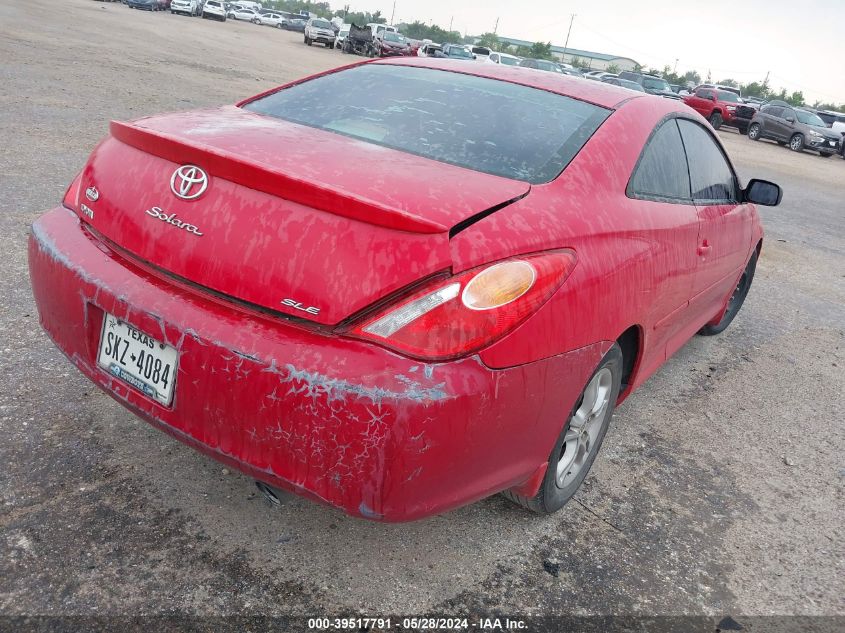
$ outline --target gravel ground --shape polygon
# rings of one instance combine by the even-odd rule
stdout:
[[[619,410],[587,484],[563,513],[547,518],[532,516],[496,497],[450,513],[407,525],[381,525],[357,520],[296,497],[274,508],[255,494],[254,484],[138,421],[73,370],[40,330],[29,287],[25,248],[28,226],[42,210],[54,206],[111,120],[236,101],[282,82],[344,63],[349,58],[337,51],[302,45],[301,35],[232,21],[224,24],[84,0],[0,3],[0,238],[4,263],[0,277],[0,434],[0,614],[267,614],[479,612],[602,614],[754,614],[845,615],[845,547],[843,537],[845,342],[844,160],[790,152],[770,142],[754,143],[730,130],[720,133],[743,178],[754,175],[778,181],[786,191],[781,207],[762,210],[767,236],[752,290],[741,314],[722,336],[692,340]]]

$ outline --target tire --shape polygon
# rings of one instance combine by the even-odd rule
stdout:
[[[718,112],[712,112],[708,120],[713,128],[715,130],[719,130],[723,123],[722,115]]]
[[[792,151],[799,152],[803,151],[804,145],[804,140],[803,135],[799,134],[794,134],[790,139],[789,143],[789,147]]]
[[[614,344],[601,361],[591,377],[569,416],[551,452],[546,473],[537,495],[529,498],[506,490],[502,494],[513,502],[539,514],[550,514],[562,508],[576,492],[587,475],[597,455],[607,431],[619,393],[623,368],[623,357],[619,344]],[[575,422],[580,423],[580,431],[576,430]]]
[[[276,28],[281,29],[282,29],[282,27],[281,23],[277,23]]]
[[[825,158],[829,158],[833,155],[832,154],[828,153],[821,153],[820,151],[820,157]]]
[[[749,126],[747,135],[749,139],[753,141],[757,141],[761,140],[761,132],[759,123],[754,123]]]
[[[787,143],[785,141],[781,141],[780,140],[776,141],[778,145],[782,146],[786,146]]]
[[[741,135],[747,135],[749,127],[747,126],[742,126],[737,128],[739,129],[738,130]]]
[[[730,324],[740,310],[749,291],[754,277],[758,257],[756,249],[755,249],[732,294],[729,300],[725,311],[718,322],[705,325],[697,334],[704,336],[710,336],[718,334],[725,330]]]

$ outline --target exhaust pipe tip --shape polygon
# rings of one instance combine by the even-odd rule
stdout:
[[[281,506],[286,500],[286,495],[281,491],[272,487],[261,481],[256,480],[255,485],[264,498],[273,506]]]

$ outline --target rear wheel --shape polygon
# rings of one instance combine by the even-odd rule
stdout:
[[[757,123],[752,123],[748,129],[748,138],[751,140],[756,141],[760,140],[760,125]]]
[[[705,336],[709,336],[718,334],[725,330],[730,324],[742,306],[751,286],[756,268],[757,256],[756,249],[751,257],[736,286],[728,302],[726,310],[718,322],[705,325],[698,333]]]
[[[623,367],[623,357],[619,344],[614,344],[602,360],[588,382],[568,420],[550,455],[545,477],[536,496],[528,498],[508,491],[502,494],[512,501],[528,509],[541,514],[550,514],[562,508],[576,492],[587,475],[597,455],[608,428],[619,392]]]
[[[783,146],[787,145],[785,141],[779,141],[781,140],[777,141],[776,141],[778,145]]]
[[[820,153],[819,155],[824,158],[828,158],[832,156],[832,154],[828,153]]]
[[[718,112],[714,112],[709,116],[709,121],[714,130],[719,130],[723,123],[722,115]]]
[[[791,137],[789,144],[790,149],[793,151],[799,152],[803,150],[804,144],[804,139],[802,134],[796,134]]]

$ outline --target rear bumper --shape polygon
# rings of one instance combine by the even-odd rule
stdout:
[[[462,505],[511,487],[532,495],[546,459],[576,398],[607,345],[600,343],[535,363],[502,370],[489,369],[476,357],[438,364],[421,363],[364,342],[306,330],[287,321],[255,314],[169,283],[112,252],[80,225],[77,215],[59,207],[34,222],[29,244],[30,275],[42,326],[71,362],[98,386],[143,419],[209,455],[272,485],[322,501],[359,517],[389,521],[412,520]],[[96,356],[103,316],[106,311],[178,350],[179,358],[173,405],[165,408],[97,367]]]

